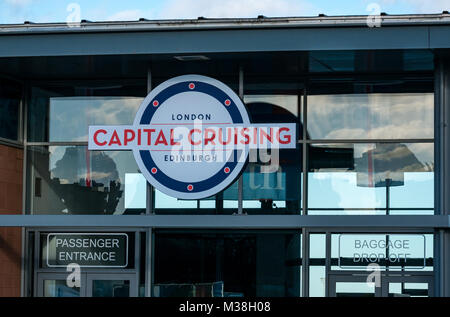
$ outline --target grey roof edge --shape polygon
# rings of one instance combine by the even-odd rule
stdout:
[[[355,15],[351,16],[325,16],[303,17],[269,17],[247,18],[210,18],[188,19],[160,20],[147,20],[143,19],[136,21],[105,21],[93,22],[85,21],[78,24],[74,22],[72,24],[66,23],[35,23],[29,22],[22,24],[0,24],[0,35],[7,34],[59,33],[100,32],[155,31],[164,31],[227,29],[282,28],[353,27],[368,27],[367,20],[369,15]],[[381,26],[415,26],[422,25],[426,26],[439,25],[450,25],[450,14],[446,13],[438,14],[387,15],[380,15]]]

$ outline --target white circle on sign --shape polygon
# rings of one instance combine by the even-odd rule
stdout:
[[[250,124],[247,111],[243,103],[233,90],[221,82],[209,77],[197,75],[186,75],[173,78],[161,84],[149,93],[142,103],[136,115],[134,123],[135,127],[155,128],[155,130],[164,132],[167,142],[171,141],[170,135],[175,131],[192,131],[200,126],[203,132],[206,127],[226,129],[227,125],[236,124],[247,126]],[[206,147],[196,146],[185,148],[178,146],[164,147],[159,151],[157,146],[146,149],[133,148],[133,153],[140,169],[145,178],[157,189],[170,196],[182,199],[199,199],[211,196],[221,191],[231,184],[240,174],[248,156],[248,148],[232,149],[225,150],[221,144],[210,144]],[[192,133],[192,142],[205,141],[200,138],[198,133]],[[174,142],[178,141],[175,132]],[[151,137],[156,138],[157,134]]]

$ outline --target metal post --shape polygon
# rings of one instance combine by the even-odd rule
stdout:
[[[19,138],[23,143],[23,153],[22,176],[22,214],[26,214],[26,204],[27,192],[26,188],[27,182],[27,137],[27,116],[28,112],[29,88],[28,83],[25,83],[22,92],[23,92],[22,99],[20,105],[20,117]],[[22,227],[21,232],[22,241],[21,242],[21,250],[22,254],[21,261],[21,297],[27,296],[27,289],[28,281],[29,277],[27,273],[28,268],[26,256],[28,243],[27,241],[26,228]],[[31,201],[31,195],[30,198]]]
[[[153,192],[154,194],[153,186],[148,182],[146,182],[146,214],[150,214],[154,213],[154,209]],[[149,94],[152,89],[152,76],[150,67],[148,68],[147,77],[147,94],[148,92]]]
[[[243,214],[243,179],[242,175],[241,175],[238,180],[238,214],[241,215]],[[244,97],[243,80],[244,80],[243,76],[243,69],[241,65],[239,68],[239,96],[243,101]]]
[[[152,261],[153,257],[152,251],[153,253],[152,240],[152,228],[148,228],[146,231],[146,241],[145,239],[146,247],[146,252],[145,257],[146,255],[145,270],[145,297],[151,297],[152,295],[152,282],[153,284],[152,275],[152,267],[153,269]],[[143,241],[140,242],[143,243]]]
[[[303,142],[301,146],[302,146],[302,171],[303,175],[302,190],[302,215],[308,215],[307,209],[308,203],[307,205],[308,187],[308,172],[307,159],[308,143],[306,142],[307,138],[307,88],[305,87],[303,98],[303,119],[302,134],[303,134],[302,138]]]
[[[450,99],[448,95],[450,91],[450,82],[449,77],[450,65],[448,59],[442,56],[437,56],[435,75],[435,180],[435,215],[448,215],[450,208],[450,196],[447,194],[450,187],[450,134],[449,130],[450,118],[450,111],[447,110],[450,106]],[[435,256],[434,261],[435,283],[437,285],[435,289],[436,296],[446,297],[450,296],[450,254],[448,250],[450,242],[450,230],[435,230],[434,240],[435,244]]]
[[[152,261],[153,257],[153,251],[154,249],[152,245],[152,233],[153,235],[152,228],[147,228],[146,233],[146,243],[145,280],[145,297],[152,297],[152,291],[153,275],[152,273],[153,269],[153,265]],[[151,186],[149,182],[146,182],[146,215],[154,213],[153,190],[153,186]],[[151,69],[149,66],[147,74],[147,93],[150,93],[152,89],[152,76]]]
[[[307,229],[303,227],[302,232],[302,297],[309,297],[309,233]]]

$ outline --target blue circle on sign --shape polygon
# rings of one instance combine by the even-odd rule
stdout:
[[[226,128],[227,124],[250,125],[248,114],[244,105],[238,96],[226,85],[209,77],[197,75],[186,75],[170,79],[163,83],[150,92],[141,105],[137,113],[134,124],[139,127],[154,126],[160,127],[166,125],[173,127],[181,126],[186,127],[194,127],[196,123],[192,118],[197,114],[191,114],[191,110],[203,116],[213,120],[205,123],[210,126],[219,125]],[[193,160],[188,163],[170,162],[166,159],[174,155],[151,150],[133,149],[136,161],[144,176],[155,188],[168,195],[182,199],[199,199],[211,196],[221,191],[231,184],[241,172],[248,154],[248,148],[228,150],[228,159],[221,163],[202,162]],[[189,119],[179,122],[178,117]]]

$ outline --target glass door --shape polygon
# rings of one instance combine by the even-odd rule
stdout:
[[[38,297],[82,297],[86,296],[86,289],[85,284],[86,278],[86,274],[81,274],[81,280],[80,287],[68,287],[67,282],[68,273],[38,273],[37,294]]]
[[[388,276],[383,279],[382,282],[383,297],[432,297],[434,293],[433,276]]]
[[[333,297],[433,297],[433,275],[401,275],[381,274],[379,286],[376,285],[374,281],[368,282],[368,274],[360,273],[361,274],[329,274],[329,285],[328,296]]]
[[[332,297],[380,297],[382,293],[381,291],[381,287],[376,287],[375,282],[367,282],[367,274],[355,275],[329,274],[329,296]]]
[[[99,274],[91,273],[87,275],[86,292],[86,297],[137,297],[136,274]]]

